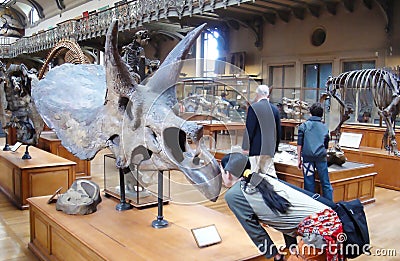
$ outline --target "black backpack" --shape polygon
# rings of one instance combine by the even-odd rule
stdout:
[[[359,199],[355,199],[350,201],[341,201],[337,203],[332,202],[332,201],[321,196],[305,190],[287,182],[280,180],[283,183],[309,196],[333,209],[338,215],[342,222],[344,235],[342,235],[337,239],[342,241],[343,245],[343,253],[346,258],[352,259],[364,254],[370,255],[370,241],[368,227],[363,205],[361,203]]]
[[[343,242],[343,252],[346,258],[355,258],[363,254],[370,254],[370,241],[368,227],[363,205],[361,203],[359,199],[356,199],[351,201],[341,201],[337,203],[332,209],[337,213],[342,222],[344,234],[342,238]]]

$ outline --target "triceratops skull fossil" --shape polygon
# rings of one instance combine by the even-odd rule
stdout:
[[[65,147],[76,156],[82,159],[92,159],[101,148],[109,147],[116,157],[117,168],[125,168],[131,165],[140,165],[141,170],[181,170],[190,182],[194,184],[209,200],[216,200],[220,192],[221,186],[221,178],[218,164],[212,155],[205,149],[200,141],[202,134],[202,127],[192,122],[187,122],[175,115],[173,108],[177,101],[175,87],[182,65],[182,60],[186,55],[205,25],[200,26],[189,33],[169,54],[160,67],[145,85],[137,84],[129,72],[128,68],[121,58],[117,46],[118,21],[114,20],[110,26],[106,36],[105,57],[105,81],[104,71],[99,65],[77,65],[65,64],[50,70],[45,79],[33,82],[32,96],[39,111],[47,125],[55,131]],[[187,142],[189,136],[196,148],[191,148]]]

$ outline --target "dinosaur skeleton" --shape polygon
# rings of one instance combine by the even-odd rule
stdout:
[[[218,163],[200,140],[202,136],[203,127],[193,122],[188,122],[175,115],[173,108],[177,102],[175,87],[185,58],[193,44],[204,28],[205,24],[189,32],[169,54],[159,68],[144,85],[137,83],[119,53],[117,43],[118,21],[114,20],[110,25],[106,35],[105,56],[105,78],[103,67],[94,64],[80,65],[63,64],[49,71],[45,79],[33,81],[32,88],[32,94],[39,111],[48,126],[53,129],[61,140],[64,147],[81,159],[93,159],[97,152],[104,148],[108,147],[115,155],[117,167],[121,169],[132,168],[142,170],[157,170],[161,171],[174,170],[179,170],[183,172],[188,180],[208,199],[215,201],[220,193],[222,182]],[[74,80],[83,82],[75,94],[73,90],[77,86],[69,86],[70,89],[61,88],[57,85],[71,84],[65,80],[66,75],[73,76]],[[68,91],[69,97],[62,97],[61,91]],[[76,104],[82,104],[87,107],[76,109]],[[187,141],[188,136],[192,141],[192,148]],[[91,80],[97,80],[99,84],[93,84]],[[101,97],[97,101],[92,97]],[[86,90],[91,86],[90,92]],[[67,69],[72,71],[62,71]]]
[[[205,97],[201,95],[195,94],[182,100],[183,105],[185,109],[184,110],[188,112],[192,112],[195,114],[208,114],[220,120],[229,120],[228,115],[223,112],[226,112],[230,104],[229,102],[224,100],[219,97]],[[214,103],[213,103],[208,100],[214,100]]]
[[[159,60],[151,60],[145,57],[144,46],[148,44],[150,38],[147,30],[140,30],[135,33],[133,41],[127,45],[122,48],[122,58],[126,64],[130,67],[129,70],[137,82],[139,83],[145,79],[149,75],[159,68],[160,62]],[[149,70],[146,72],[145,67]]]
[[[349,114],[353,113],[353,108],[346,106],[342,98],[340,97],[346,97],[346,93],[351,91],[356,92],[364,90],[370,91],[373,97],[374,103],[378,110],[379,115],[382,117],[386,124],[386,131],[383,137],[382,143],[389,152],[393,151],[395,155],[400,155],[398,151],[394,127],[395,119],[399,112],[400,100],[400,88],[399,90],[400,81],[398,77],[390,71],[385,69],[365,69],[346,72],[334,77],[329,77],[326,84],[327,88],[327,94],[322,96],[321,100],[325,100],[329,95],[336,99],[345,110],[340,122],[333,132],[335,133],[337,137],[340,135],[340,130],[343,123],[350,118]]]

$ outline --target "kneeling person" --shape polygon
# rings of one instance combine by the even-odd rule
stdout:
[[[225,186],[230,187],[225,196],[226,202],[252,240],[259,249],[268,258],[274,257],[275,260],[283,260],[283,256],[278,251],[265,229],[261,226],[260,222],[268,225],[284,234],[287,247],[293,247],[288,244],[290,240],[295,243],[294,238],[299,235],[302,239],[298,246],[305,245],[324,250],[328,249],[331,251],[318,251],[323,253],[321,260],[335,260],[338,256],[335,252],[337,240],[337,235],[342,232],[342,225],[338,216],[332,209],[307,195],[288,186],[277,179],[266,174],[250,173],[248,159],[248,157],[240,153],[232,153],[226,155],[221,161],[221,168],[222,178]],[[298,255],[292,255],[289,260],[300,256],[309,257],[304,249],[299,249]],[[322,254],[315,251],[311,255]]]

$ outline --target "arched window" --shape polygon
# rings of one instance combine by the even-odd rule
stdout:
[[[215,74],[215,61],[219,59],[218,39],[220,36],[217,30],[213,30],[215,31],[207,31],[204,35],[203,39],[204,57],[205,60],[204,65],[204,76],[214,76]]]

